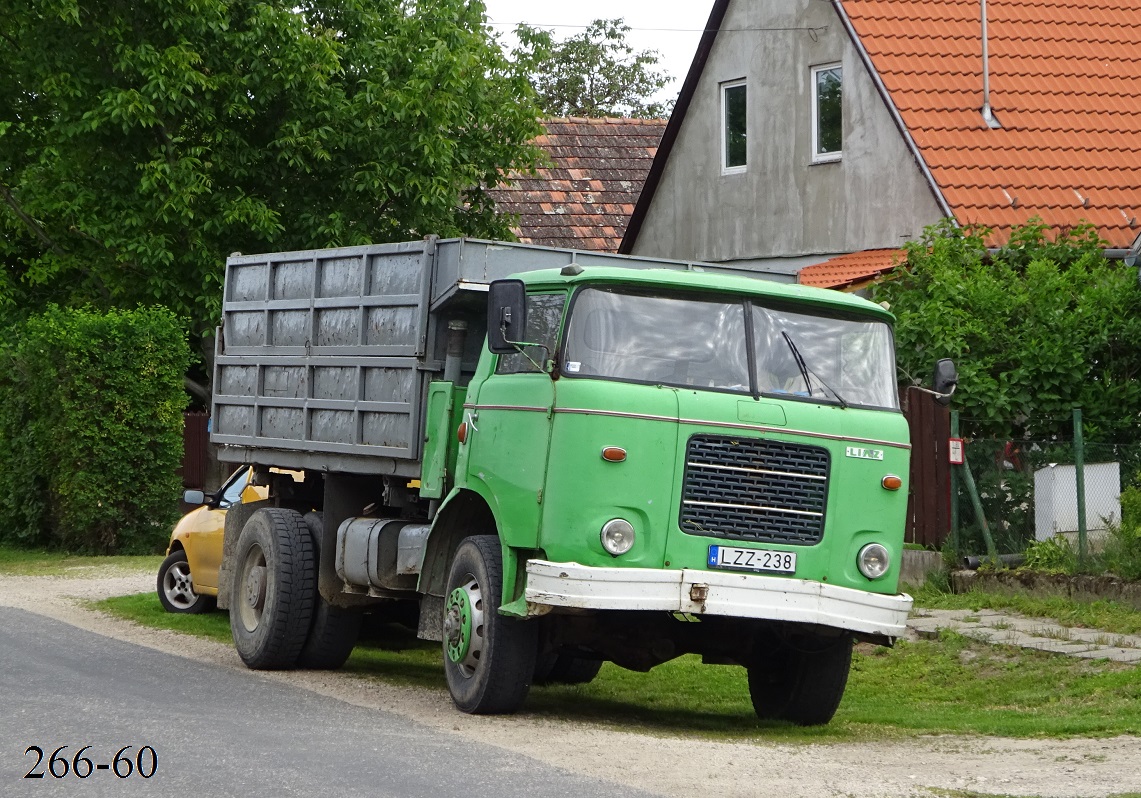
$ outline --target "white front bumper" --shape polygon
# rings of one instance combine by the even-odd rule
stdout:
[[[816,582],[763,575],[716,571],[589,567],[578,564],[530,560],[526,565],[528,577],[525,598],[532,614],[540,614],[554,607],[608,610],[650,610],[773,620],[822,625],[857,632],[902,637],[913,600],[909,595],[883,595]]]

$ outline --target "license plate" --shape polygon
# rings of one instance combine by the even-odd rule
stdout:
[[[708,565],[713,568],[740,570],[762,572],[795,573],[796,565],[796,553],[790,552],[713,545],[709,547]]]

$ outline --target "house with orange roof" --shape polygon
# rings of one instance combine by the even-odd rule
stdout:
[[[1057,231],[1088,220],[1108,243],[1109,257],[1136,256],[1141,247],[1141,114],[1141,13],[1135,0],[716,0],[705,32],[619,251],[631,254],[733,263],[778,279],[852,290],[888,271],[902,258],[898,247],[941,218],[992,228],[991,245],[1002,246],[1012,229],[1036,216]]]
[[[548,155],[549,163],[532,175],[511,175],[512,183],[490,190],[498,211],[516,217],[514,231],[520,242],[554,247],[607,252],[617,252],[666,128],[666,120],[617,118],[558,118],[543,121],[545,133],[533,141]]]

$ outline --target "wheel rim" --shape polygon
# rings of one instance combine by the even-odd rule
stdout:
[[[193,589],[188,562],[176,562],[166,571],[163,581],[163,589],[165,596],[169,603],[179,609],[187,609],[197,601],[198,596]]]
[[[258,628],[265,606],[265,602],[268,591],[268,571],[264,554],[260,546],[253,544],[243,560],[241,575],[242,595],[238,604],[240,621],[247,632],[253,632]]]
[[[444,643],[448,659],[458,667],[465,677],[469,677],[473,674],[481,659],[485,641],[485,629],[482,596],[478,582],[469,575],[467,584],[456,588],[450,594],[445,608],[444,627]]]

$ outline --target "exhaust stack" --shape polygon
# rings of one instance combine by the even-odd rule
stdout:
[[[994,115],[990,99],[989,49],[988,28],[987,0],[981,0],[981,27],[982,49],[983,93],[983,105],[981,110],[984,121],[990,129],[998,129],[1002,126]]]

